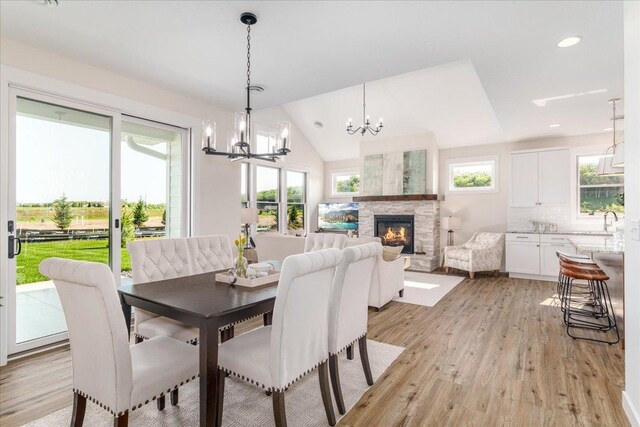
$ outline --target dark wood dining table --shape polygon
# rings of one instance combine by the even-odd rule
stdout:
[[[216,272],[207,273],[139,284],[121,286],[119,290],[121,304],[128,330],[131,324],[131,306],[137,307],[199,328],[200,420],[200,426],[218,426],[222,423],[217,414],[218,385],[217,381],[218,349],[218,330],[223,327],[248,318],[272,312],[275,301],[277,283],[254,288],[235,286],[216,281],[215,276]]]

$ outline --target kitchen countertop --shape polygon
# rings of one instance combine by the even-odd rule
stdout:
[[[511,230],[506,232],[510,234],[539,234],[562,235],[590,236],[595,236],[608,237],[613,236],[613,233],[601,231],[561,231],[563,230],[553,232],[549,231],[543,232],[534,231],[530,230]]]
[[[616,255],[624,255],[624,240],[622,236],[613,237],[615,236],[578,236],[576,237],[570,237],[569,240],[576,248],[579,253],[604,253]]]

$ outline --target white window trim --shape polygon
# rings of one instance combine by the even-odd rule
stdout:
[[[602,156],[603,154],[603,150],[586,149],[574,153],[574,157],[571,186],[573,204],[572,209],[572,218],[576,220],[596,221],[601,222],[603,216],[583,214],[580,210],[580,188],[581,188],[579,180],[579,157]],[[620,185],[611,184],[602,186],[599,188],[604,188],[619,187]],[[620,218],[624,218],[624,214],[618,214]],[[624,192],[624,183],[622,186]]]
[[[253,142],[251,149],[252,149],[254,153],[258,153],[257,140],[257,135],[262,134],[276,133],[278,131],[273,128],[259,123],[255,123],[252,127],[253,132],[252,136]]]
[[[348,198],[349,197],[358,196],[361,192],[339,192],[335,191],[336,187],[336,179],[338,176],[351,175],[356,175],[360,176],[360,171],[358,167],[353,168],[330,169],[331,183],[331,196],[334,197]]]
[[[278,170],[278,180],[279,184],[278,201],[273,203],[278,205],[279,212],[278,227],[277,233],[282,234],[289,234],[287,216],[286,214],[288,202],[287,197],[287,171],[305,173],[305,186],[304,203],[305,207],[303,235],[307,235],[309,228],[309,194],[310,172],[303,168],[279,166],[262,161],[252,159],[246,162],[250,165],[249,169],[250,181],[249,206],[253,207],[257,207],[258,202],[257,197],[257,166],[272,168]],[[257,234],[257,223],[251,227],[252,234]]]
[[[451,158],[446,160],[446,187],[445,194],[483,194],[499,193],[500,171],[500,155],[489,155],[487,156],[480,156],[461,158]],[[453,177],[451,172],[453,167],[462,165],[465,166],[480,164],[485,164],[490,162],[493,162],[493,186],[487,188],[473,187],[468,187],[456,189],[452,185],[452,179]]]
[[[306,235],[308,231],[308,196],[309,172],[300,169],[292,168],[284,168],[284,167],[280,169],[282,186],[281,209],[284,214],[281,221],[284,232],[283,234],[290,234],[290,230],[288,228],[288,198],[287,189],[288,185],[287,178],[287,172],[294,172],[304,174],[304,186],[303,203],[292,202],[292,204],[299,204],[304,205],[304,226],[301,234]]]

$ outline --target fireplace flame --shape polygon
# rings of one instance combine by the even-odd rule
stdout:
[[[398,241],[406,242],[405,231],[405,227],[400,227],[397,231],[392,228],[393,227],[388,227],[386,232],[383,237],[385,242],[389,242]]]

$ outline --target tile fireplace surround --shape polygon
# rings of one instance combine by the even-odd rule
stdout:
[[[429,272],[435,270],[439,265],[440,242],[439,235],[439,201],[419,200],[415,201],[403,200],[403,201],[396,200],[392,201],[359,201],[359,235],[363,237],[374,237],[374,215],[414,215],[415,253],[411,255],[411,265],[410,269]]]

